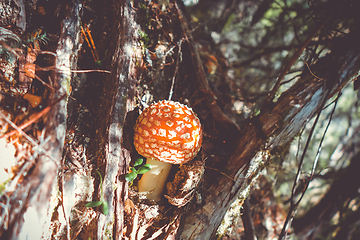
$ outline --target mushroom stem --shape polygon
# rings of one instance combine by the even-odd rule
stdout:
[[[145,194],[149,200],[159,201],[161,198],[164,187],[171,168],[173,164],[158,161],[154,159],[148,158],[146,162],[146,163],[151,165],[151,170],[150,170],[144,174],[138,183],[139,193]]]

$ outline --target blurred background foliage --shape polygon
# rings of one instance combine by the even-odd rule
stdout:
[[[301,46],[308,37],[316,33],[285,77],[277,94],[279,96],[301,78],[301,74],[306,68],[311,71],[311,65],[328,53],[332,43],[357,28],[359,21],[358,13],[360,6],[358,1],[304,0],[257,0],[253,1],[237,0],[184,0],[193,28],[193,35],[209,78],[212,89],[219,99],[225,112],[241,127],[244,119],[257,114],[267,95],[274,85],[282,69],[297,48]],[[301,202],[294,221],[295,228],[291,228],[288,233],[291,239],[359,239],[359,195],[352,198],[348,195],[339,196],[340,201],[334,200],[337,204],[322,207],[330,209],[331,214],[319,213],[311,217],[318,220],[313,227],[300,223],[306,212],[316,214],[310,210],[317,206],[336,182],[345,178],[345,174],[359,149],[359,129],[358,84],[356,80],[344,86],[338,101],[335,96],[328,100],[306,153],[300,176],[300,183],[296,191],[298,198],[309,178],[318,150],[322,150],[315,170],[315,174]],[[289,206],[289,201],[300,158],[309,133],[315,119],[311,119],[302,131],[279,156],[273,156],[272,162],[251,192],[250,201],[257,239],[270,239],[277,238],[283,226]],[[229,211],[223,225],[219,228],[218,232],[222,239],[239,239],[244,236],[244,229],[240,219],[238,203],[236,201]],[[360,186],[360,182],[354,180],[352,187],[357,191]],[[345,190],[350,182],[344,181],[342,186]],[[321,30],[317,31],[320,23],[325,23]],[[331,113],[336,102],[336,110]],[[330,128],[326,128],[330,119]],[[319,145],[326,132],[323,142]]]

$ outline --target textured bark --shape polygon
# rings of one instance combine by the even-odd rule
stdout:
[[[53,237],[57,239],[64,239],[68,236],[72,239],[122,239],[124,220],[124,204],[127,197],[127,183],[124,178],[130,161],[130,153],[129,149],[126,122],[131,120],[126,120],[126,115],[134,109],[134,91],[137,80],[136,59],[140,59],[136,35],[138,28],[134,19],[134,11],[131,10],[130,1],[106,1],[98,4],[102,4],[96,9],[99,17],[108,20],[102,25],[98,22],[92,26],[93,32],[100,32],[95,37],[106,40],[97,45],[98,51],[111,53],[102,62],[102,68],[109,69],[112,74],[97,72],[83,75],[79,74],[80,81],[73,80],[73,96],[76,100],[69,103],[69,117],[73,125],[68,127],[68,132],[74,132],[74,137],[68,147],[69,154],[65,161],[72,164],[66,172],[72,180],[58,179],[65,186],[62,191],[68,186],[69,190],[67,195],[63,196],[64,206],[68,199],[76,199],[64,208],[68,210],[65,215],[68,221],[62,222],[60,218],[52,220],[57,224]],[[103,198],[108,207],[108,213],[104,214],[102,206],[93,209],[84,207],[87,202],[98,201]],[[78,62],[86,67],[94,65],[91,55],[83,58]],[[63,215],[61,206],[57,209],[58,215]],[[100,185],[98,171],[102,177],[103,181]],[[78,187],[85,189],[82,193],[78,193]],[[88,182],[90,186],[84,185],[84,180]],[[100,34],[107,34],[106,38]],[[110,28],[111,32],[107,32]]]
[[[29,172],[24,178],[21,184],[19,184],[9,198],[8,212],[9,212],[8,226],[7,230],[1,228],[0,233],[1,239],[40,239],[43,233],[43,228],[48,228],[50,223],[48,214],[50,198],[54,184],[60,165],[65,136],[67,111],[66,106],[66,100],[65,98],[53,106],[47,115],[44,138],[35,152],[33,156],[35,164],[28,163],[24,164],[23,169],[24,173]],[[63,20],[63,26],[57,49],[57,56],[55,60],[55,67],[60,70],[54,73],[54,87],[57,91],[53,93],[53,102],[68,93],[69,80],[71,77],[71,68],[75,68],[76,58],[74,58],[74,51],[76,54],[77,40],[77,32],[79,24],[79,5],[78,1],[74,1],[70,7],[67,18]]]
[[[18,27],[20,30],[25,31],[26,27],[25,6],[24,1],[22,0],[12,0],[8,1],[1,1],[0,4],[0,25],[1,27],[5,27],[10,25]]]
[[[101,239],[106,233],[109,224],[113,224],[113,239],[122,239],[122,233],[124,225],[124,205],[127,198],[127,191],[128,184],[124,178],[129,168],[130,156],[129,149],[124,148],[123,131],[126,114],[134,109],[134,97],[135,85],[137,81],[136,66],[136,58],[141,58],[136,51],[129,51],[129,48],[136,49],[136,39],[135,35],[138,28],[134,18],[134,13],[131,9],[129,0],[118,3],[114,2],[116,8],[115,15],[119,17],[114,26],[116,40],[116,47],[112,63],[112,73],[110,76],[109,83],[105,85],[104,93],[110,93],[112,96],[109,116],[108,129],[106,133],[107,139],[105,147],[106,151],[105,159],[104,195],[109,207],[109,214],[106,216],[100,215],[98,226],[98,239]],[[116,184],[116,189],[114,192],[114,184]]]

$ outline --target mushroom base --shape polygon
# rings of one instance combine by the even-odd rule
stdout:
[[[164,187],[171,168],[173,164],[161,162],[157,160],[153,159],[147,159],[146,163],[151,165],[151,170],[145,173],[139,181],[138,183],[139,193],[142,194],[146,195],[146,197],[150,200],[158,201],[161,199]]]

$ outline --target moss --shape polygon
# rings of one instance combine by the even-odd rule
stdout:
[[[105,228],[105,232],[104,230],[105,235],[103,239],[106,240],[104,239],[108,240],[112,240],[113,239],[113,235],[111,234],[113,234],[114,220],[114,215],[112,221],[107,224]]]
[[[146,32],[139,30],[138,33],[140,37],[140,43],[142,44],[143,52],[144,54],[144,50],[148,48],[150,44],[150,40],[148,34]]]
[[[2,196],[4,189],[5,191],[6,184],[12,179],[10,178],[5,181],[0,183],[0,198]]]

